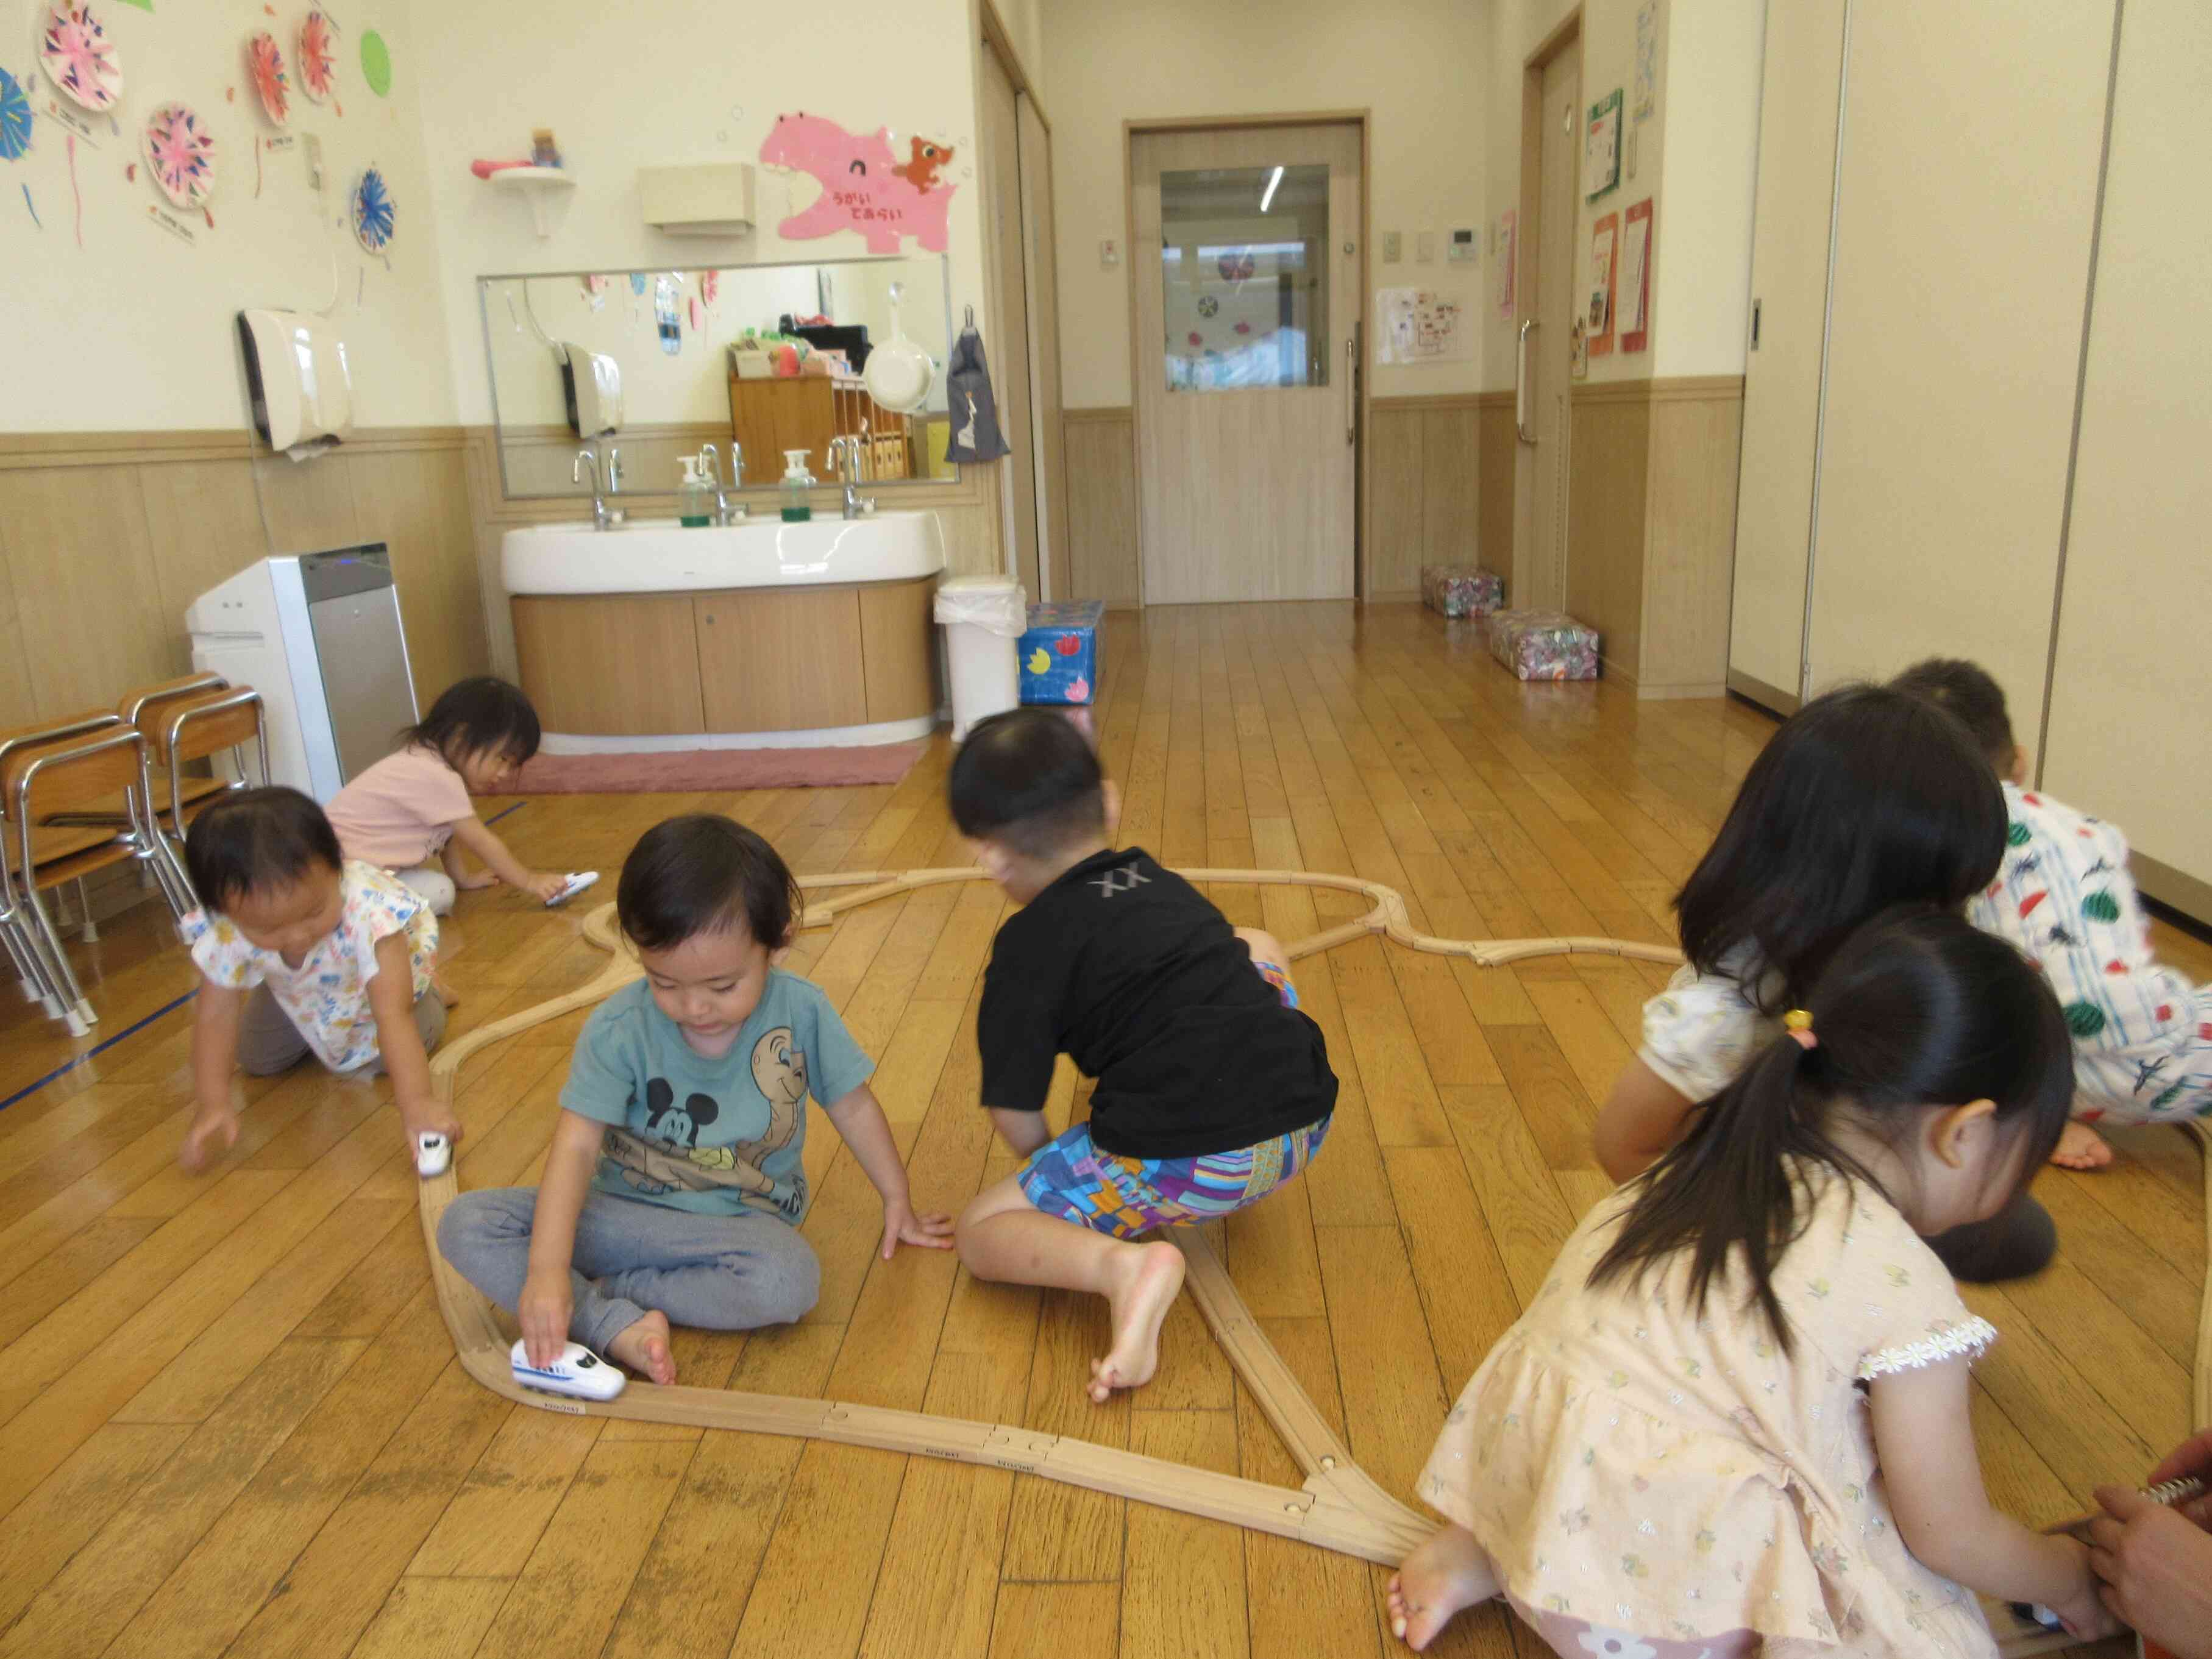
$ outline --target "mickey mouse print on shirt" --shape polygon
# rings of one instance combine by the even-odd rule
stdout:
[[[709,1058],[692,1050],[640,983],[611,998],[587,1024],[562,1095],[563,1108],[607,1124],[594,1185],[615,1194],[712,1214],[765,1209],[794,1223],[804,1214],[808,1189],[801,1158],[807,1097],[831,1105],[866,1081],[872,1069],[818,989],[804,981],[776,972],[746,1026],[723,1055]]]

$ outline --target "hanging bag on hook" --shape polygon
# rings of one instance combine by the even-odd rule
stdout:
[[[1010,452],[1001,431],[984,348],[970,307],[967,310],[965,325],[955,346],[946,379],[948,410],[952,428],[945,459],[960,464],[995,460]]]

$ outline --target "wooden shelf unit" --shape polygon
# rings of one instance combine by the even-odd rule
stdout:
[[[785,451],[805,448],[810,453],[810,470],[825,483],[836,476],[827,450],[833,437],[865,435],[863,482],[884,482],[919,477],[908,418],[876,404],[860,378],[838,375],[805,375],[781,378],[744,378],[732,374],[728,380],[732,428],[744,455],[744,485],[775,485],[782,477]]]

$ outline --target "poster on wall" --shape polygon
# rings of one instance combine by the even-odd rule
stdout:
[[[1650,264],[1652,257],[1652,202],[1648,198],[1626,209],[1623,216],[1622,276],[1620,284],[1624,307],[1620,331],[1620,348],[1624,354],[1644,351],[1649,341]]]
[[[950,198],[957,185],[943,175],[956,154],[951,144],[910,136],[904,160],[895,152],[889,126],[871,133],[853,133],[827,118],[802,112],[780,115],[757,153],[763,167],[811,176],[820,186],[820,194],[808,206],[781,221],[777,234],[787,240],[811,240],[848,230],[861,233],[872,254],[898,254],[907,236],[931,252],[946,252]]]
[[[1517,258],[1517,212],[1510,210],[1500,215],[1498,229],[1498,267],[1496,282],[1496,301],[1499,319],[1509,322],[1514,320],[1517,303],[1516,285]]]
[[[1599,102],[1590,106],[1586,126],[1583,175],[1587,202],[1594,202],[1617,187],[1620,180],[1623,93],[1618,87]]]
[[[1406,365],[1469,360],[1474,356],[1472,331],[1468,325],[1466,308],[1457,297],[1427,289],[1394,288],[1376,291],[1378,365]]]
[[[1614,349],[1614,321],[1613,315],[1620,215],[1607,213],[1593,226],[1589,289],[1582,319],[1591,357],[1610,355]]]

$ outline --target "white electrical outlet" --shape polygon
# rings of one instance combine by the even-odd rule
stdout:
[[[1099,244],[1099,262],[1102,269],[1112,269],[1117,267],[1121,261],[1119,245],[1115,239],[1103,239]]]
[[[1423,264],[1430,264],[1435,261],[1435,236],[1433,232],[1425,230],[1418,233],[1416,240],[1416,262]]]
[[[1402,256],[1402,240],[1401,231],[1385,231],[1382,235],[1382,262],[1386,264],[1394,264],[1401,262]]]

